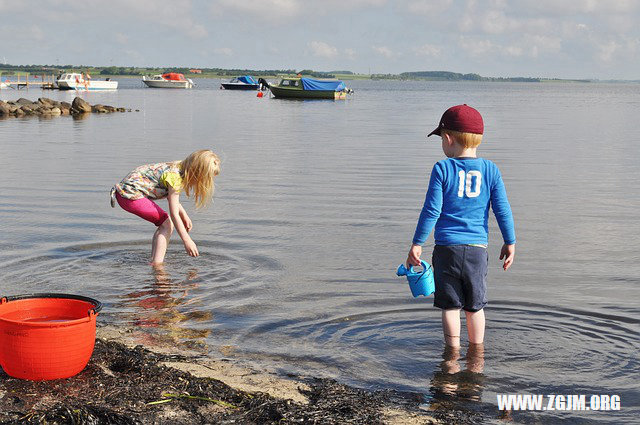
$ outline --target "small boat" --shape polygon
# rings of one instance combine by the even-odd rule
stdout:
[[[0,81],[0,89],[5,89],[9,87],[10,85],[10,83],[2,81]]]
[[[95,80],[90,77],[89,74],[77,73],[64,73],[57,79],[56,84],[60,90],[94,91],[101,90],[116,90],[118,86],[118,81],[112,81],[108,78],[105,80]]]
[[[221,83],[221,88],[229,90],[258,90],[263,88],[267,86],[265,79],[259,78],[257,82],[252,76],[246,75],[247,76],[242,76],[231,79],[228,83]]]
[[[344,82],[337,80],[322,80],[300,77],[287,77],[282,79],[278,85],[270,85],[269,88],[274,97],[279,98],[314,99],[328,99],[341,100],[346,99],[346,95],[354,92],[345,86]]]
[[[155,88],[182,88],[180,89],[192,88],[194,84],[192,80],[184,77],[184,75],[180,73],[167,73],[155,75],[151,77],[143,76],[142,80],[148,87]]]

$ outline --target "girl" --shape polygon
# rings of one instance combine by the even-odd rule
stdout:
[[[115,201],[125,210],[155,224],[157,228],[153,236],[151,265],[157,265],[163,262],[170,237],[175,228],[182,240],[187,254],[194,257],[199,255],[197,247],[188,233],[192,228],[192,222],[179,201],[179,193],[183,190],[188,197],[193,194],[197,210],[210,203],[214,190],[213,180],[220,173],[220,158],[210,150],[200,150],[190,154],[185,160],[144,165],[136,168],[111,189],[111,206],[115,208]],[[169,215],[152,200],[168,198]]]

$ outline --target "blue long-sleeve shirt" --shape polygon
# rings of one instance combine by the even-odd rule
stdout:
[[[504,184],[498,167],[491,161],[480,158],[449,158],[437,162],[433,167],[424,204],[413,239],[413,243],[423,245],[435,225],[434,237],[436,245],[481,244],[488,245],[488,217],[490,205],[493,210],[505,243],[512,244],[516,242],[512,212],[508,201]]]

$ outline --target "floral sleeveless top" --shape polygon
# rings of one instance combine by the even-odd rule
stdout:
[[[119,183],[115,187],[119,194],[124,198],[134,200],[145,198],[154,199],[161,199],[167,197],[170,187],[177,191],[182,190],[182,180],[179,167],[180,161],[142,165],[132,171]]]

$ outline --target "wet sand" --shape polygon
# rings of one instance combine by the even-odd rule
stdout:
[[[68,379],[40,382],[25,381],[12,378],[0,371],[0,424],[15,423],[141,424],[180,424],[225,423],[246,424],[293,423],[324,424],[431,424],[442,423],[429,413],[419,409],[420,399],[415,395],[386,391],[371,392],[343,385],[332,380],[307,377],[286,378],[240,366],[227,360],[203,359],[187,352],[176,353],[176,347],[154,347],[152,351],[137,345],[128,331],[106,326],[98,328],[96,346],[89,365],[78,375]]]

